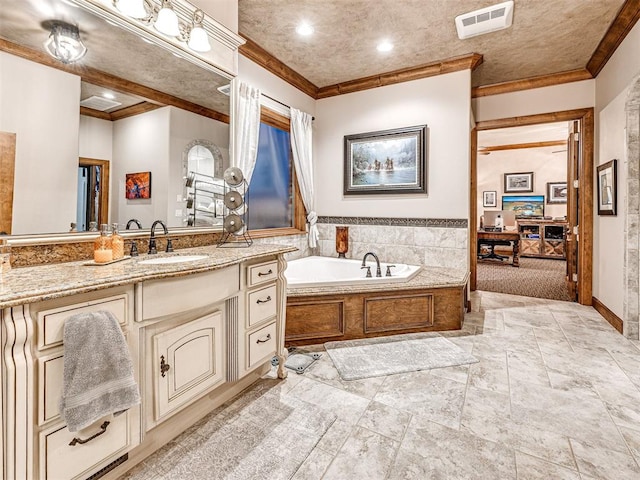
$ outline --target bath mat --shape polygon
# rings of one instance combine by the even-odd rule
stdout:
[[[321,357],[321,353],[312,353],[290,352],[288,357],[285,363],[285,367],[289,368],[299,374],[304,373],[306,369]],[[271,364],[276,367],[279,363],[278,357],[273,357]]]
[[[478,360],[450,341],[435,332],[408,334],[338,342],[329,342],[324,344],[326,350],[343,380],[353,380],[437,368],[474,363]]]

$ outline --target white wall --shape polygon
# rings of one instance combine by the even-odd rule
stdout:
[[[583,81],[496,95],[481,97],[472,99],[475,122],[528,115],[593,107],[595,100],[595,79]]]
[[[80,89],[80,78],[0,51],[0,131],[16,133],[16,152],[12,234],[23,234],[69,231],[70,222],[75,222],[76,214],[78,159],[78,136]]]
[[[491,152],[490,155],[478,155],[477,168],[478,175],[477,182],[478,196],[477,200],[478,222],[484,210],[501,210],[501,196],[508,195],[516,195],[513,193],[504,193],[504,173],[534,172],[534,191],[523,195],[544,195],[547,201],[547,182],[564,182],[567,178],[566,164],[567,166],[566,152],[553,153],[562,147],[543,147],[541,148],[521,149]],[[545,216],[557,217],[566,216],[566,204],[545,204]],[[483,191],[497,191],[497,208],[483,207]],[[479,132],[479,144],[481,137],[482,132]]]
[[[595,166],[600,165],[612,159],[618,159],[617,202],[617,216],[597,216],[597,207],[594,212],[594,272],[593,295],[597,298],[618,316],[623,318],[624,284],[623,274],[624,262],[624,234],[626,210],[627,182],[627,163],[625,145],[625,127],[626,123],[625,104],[629,90],[634,81],[640,74],[640,23],[638,23],[627,36],[595,80],[595,90],[596,106],[595,119],[597,136]],[[594,192],[598,191],[594,185]]]
[[[448,74],[319,100],[316,109],[316,119],[314,123],[316,208],[319,215],[440,218],[468,218],[469,207],[470,71],[466,70]],[[354,134],[411,126],[428,124],[427,157],[428,195],[385,195],[343,196],[344,136]]]
[[[169,136],[171,107],[165,107],[116,121],[113,127],[114,137],[113,146],[111,206],[111,221],[125,224],[131,217],[141,221],[144,228],[149,228],[154,220],[160,219],[166,221],[168,200],[169,158]],[[130,173],[151,171],[151,199],[125,199],[125,174]]]
[[[312,115],[315,115],[316,101],[312,98],[283,80],[269,72],[255,63],[239,54],[239,71],[238,78],[252,86],[259,88],[261,92],[291,107],[296,108]]]
[[[113,157],[113,122],[106,120],[88,116],[80,115],[79,128],[79,148],[78,146],[79,157],[111,161]]]
[[[183,169],[183,157],[186,146],[194,140],[207,140],[215,144],[219,149],[223,157],[223,170],[229,166],[229,125],[225,123],[176,108],[171,107],[170,126],[169,163],[168,210],[166,214],[167,226],[172,227],[186,226],[183,222],[183,215],[186,208],[186,202],[177,200],[179,194],[182,199],[184,192]],[[182,212],[181,216],[176,215],[178,209]]]

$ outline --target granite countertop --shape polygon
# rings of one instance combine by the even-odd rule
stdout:
[[[218,248],[214,246],[198,247],[178,250],[172,254],[142,255],[106,265],[86,265],[89,260],[48,265],[14,268],[0,276],[0,308],[3,308],[122,285],[132,284],[146,280],[181,276],[214,270],[238,264],[253,259],[295,251],[295,247],[284,245],[265,244],[255,245],[248,247],[228,247]],[[153,265],[143,265],[138,262],[152,258],[177,255],[207,255],[206,259],[180,263]]]
[[[394,291],[432,288],[455,287],[463,287],[468,282],[469,272],[465,270],[437,267],[422,266],[420,270],[416,276],[406,282],[391,283],[382,281],[370,284],[325,286],[319,287],[287,287],[287,297],[311,296],[335,294],[344,294],[383,291]]]

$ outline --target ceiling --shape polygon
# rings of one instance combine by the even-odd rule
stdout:
[[[414,67],[473,53],[482,54],[483,62],[472,74],[472,86],[481,86],[585,68],[625,0],[515,0],[512,26],[507,29],[463,40],[458,40],[454,20],[457,15],[497,4],[500,0],[239,0],[239,31],[317,87],[323,87],[396,70]],[[314,26],[315,33],[308,37],[300,37],[294,30],[302,20]],[[380,54],[375,47],[382,38],[394,43],[394,50]]]

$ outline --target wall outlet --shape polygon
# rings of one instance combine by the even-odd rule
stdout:
[[[181,217],[183,216],[183,212],[182,209],[176,209],[175,212],[175,216],[177,217]]]

